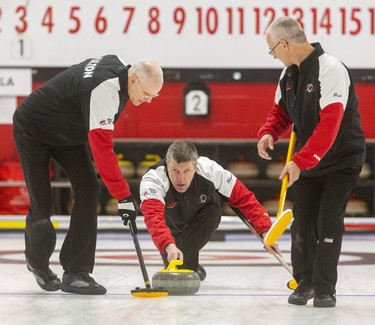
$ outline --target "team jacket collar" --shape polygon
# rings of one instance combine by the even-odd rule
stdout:
[[[119,93],[125,96],[126,99],[129,99],[128,89],[127,84],[128,86],[128,71],[131,66],[132,65],[128,65],[126,66],[120,70],[119,74],[119,78],[120,88],[121,86]]]
[[[300,71],[301,71],[307,68],[315,61],[317,57],[321,56],[324,52],[324,51],[321,46],[320,43],[311,43],[311,45],[315,48],[313,52],[302,61],[300,65]]]

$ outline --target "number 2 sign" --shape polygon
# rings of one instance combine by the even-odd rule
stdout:
[[[187,116],[193,116],[191,117],[198,116],[196,117],[203,116],[208,116],[210,112],[210,92],[208,87],[203,83],[191,83],[185,88],[184,95],[184,115]]]

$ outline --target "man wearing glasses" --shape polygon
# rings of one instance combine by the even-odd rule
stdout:
[[[303,30],[296,20],[285,16],[274,21],[269,27],[266,33],[266,40],[270,49],[269,54],[278,59],[285,65],[277,87],[274,104],[264,124],[258,132],[258,154],[265,159],[272,159],[266,149],[273,150],[274,145],[281,135],[288,131],[293,123],[297,136],[296,151],[290,163],[285,166],[280,175],[280,180],[288,174],[294,205],[294,219],[291,229],[293,275],[299,284],[297,288],[290,296],[288,302],[297,305],[305,305],[309,299],[314,298],[313,307],[334,307],[336,303],[337,268],[344,229],[344,219],[346,206],[351,192],[357,181],[365,156],[365,138],[360,123],[360,116],[358,110],[358,102],[350,72],[339,60],[324,52],[319,43],[309,44]]]
[[[96,167],[102,179],[112,196],[119,201],[119,215],[127,222],[134,222],[136,213],[132,196],[127,182],[122,175],[113,148],[113,138],[114,125],[129,99],[134,105],[149,103],[157,96],[163,85],[163,73],[161,68],[156,62],[149,60],[142,60],[129,65],[116,55],[108,55],[98,58],[88,59],[65,70],[48,81],[28,96],[15,111],[13,119],[14,125],[14,136],[30,198],[30,208],[26,219],[25,240],[26,247],[25,252],[28,269],[32,272],[41,288],[47,291],[59,290],[81,294],[96,295],[105,294],[107,290],[88,275],[93,272],[97,230],[97,208],[99,201],[99,188],[88,145],[89,144]],[[50,158],[54,159],[61,167],[71,183],[74,196],[74,204],[71,214],[70,227],[61,248],[60,259],[64,272],[61,283],[59,278],[49,267],[49,260],[54,250],[56,242],[56,234],[50,219],[52,212],[52,204],[49,165]]]

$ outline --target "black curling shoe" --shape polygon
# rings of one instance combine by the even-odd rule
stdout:
[[[336,305],[336,298],[335,294],[331,295],[316,295],[313,302],[313,306],[316,307],[335,307]]]
[[[61,287],[61,281],[54,272],[53,272],[49,269],[45,271],[43,270],[34,268],[28,264],[27,263],[27,267],[29,271],[33,274],[36,280],[38,285],[44,290],[49,291],[56,291],[60,289]]]
[[[310,283],[305,283],[307,282],[302,280],[298,285],[297,289],[289,296],[288,301],[289,304],[300,305],[306,305],[309,299],[310,299],[314,298],[315,294],[315,293]]]
[[[199,264],[198,265],[196,272],[199,276],[200,277],[200,281],[204,281],[206,277],[206,272],[203,266]]]
[[[89,276],[88,272],[70,273],[64,272],[62,280],[61,291],[85,295],[101,295],[107,292],[105,288],[96,282],[93,278]]]

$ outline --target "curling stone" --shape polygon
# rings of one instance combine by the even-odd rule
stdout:
[[[365,201],[356,199],[350,199],[346,207],[346,215],[353,217],[367,217],[369,214],[369,210],[367,205]]]
[[[105,206],[104,211],[106,215],[118,215],[118,201],[116,199],[112,198],[111,198],[106,202]]]
[[[146,160],[140,162],[137,167],[137,171],[136,172],[138,177],[140,178],[147,172],[148,168],[155,164],[156,163],[161,159],[160,155],[156,154],[146,154],[145,156]]]
[[[259,169],[256,164],[252,162],[246,161],[243,158],[238,161],[236,161],[232,162],[227,165],[227,169],[234,174],[237,178],[244,179],[248,179],[255,178],[259,176]]]
[[[128,160],[124,160],[122,154],[118,154],[117,156],[120,169],[122,173],[125,178],[131,178],[135,176],[135,167],[133,163],[134,162],[132,162]]]
[[[370,178],[372,174],[372,169],[370,165],[371,164],[365,163],[362,167],[361,174],[360,172],[359,179],[361,180]]]
[[[189,295],[194,294],[199,291],[200,283],[200,279],[198,274],[192,270],[186,269],[177,269],[176,266],[178,265],[182,265],[184,261],[178,260],[171,260],[167,268],[155,273],[152,279],[152,284],[153,288],[161,288],[168,291],[169,295]]]
[[[279,177],[283,168],[285,167],[285,163],[283,162],[271,162],[273,163],[269,163],[266,167],[266,177],[269,179],[279,179]]]

